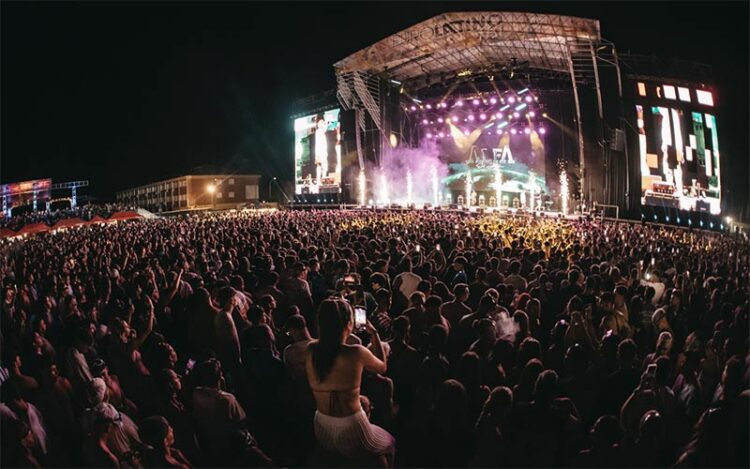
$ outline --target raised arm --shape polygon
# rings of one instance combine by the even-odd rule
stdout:
[[[385,352],[377,331],[373,325],[367,320],[366,329],[370,335],[372,352],[370,349],[363,347],[360,348],[362,362],[365,369],[374,373],[383,374],[387,371],[387,364],[385,358]]]

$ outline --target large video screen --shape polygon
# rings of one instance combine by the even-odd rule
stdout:
[[[339,193],[341,189],[341,137],[339,116],[340,110],[334,109],[294,119],[295,151],[295,194]]]
[[[721,195],[718,133],[713,96],[710,91],[681,86],[660,83],[638,82],[637,87],[636,113],[639,136],[639,148],[642,204],[717,214],[721,212]]]

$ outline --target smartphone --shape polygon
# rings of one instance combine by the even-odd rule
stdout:
[[[186,365],[186,369],[189,371],[192,371],[196,363],[197,362],[193,359],[189,359]]]
[[[438,251],[442,250],[441,249],[441,245],[439,244],[437,244],[435,249]]]
[[[355,328],[358,329],[364,328],[367,320],[366,315],[366,311],[364,307],[360,306],[356,306],[354,309],[355,315]]]
[[[416,245],[415,250],[418,253],[422,252],[421,251],[421,247],[420,245]]]
[[[654,378],[656,373],[657,365],[655,364],[649,364],[646,370],[646,374],[651,378]]]

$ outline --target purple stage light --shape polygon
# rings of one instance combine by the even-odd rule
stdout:
[[[442,138],[446,135],[442,132],[441,131],[438,135],[439,138]]]
[[[480,101],[478,99],[474,99],[472,102],[475,106],[478,105],[479,105]]]
[[[444,121],[442,117],[441,117],[437,119],[439,123],[443,123]]]
[[[431,104],[426,104],[426,108],[428,109],[432,109],[432,108]]]
[[[542,128],[539,128],[538,133],[544,135],[546,133],[546,129],[544,127],[540,127]]]
[[[525,99],[527,103],[531,103],[533,99],[531,96],[527,96]]]
[[[519,118],[520,117],[520,113],[516,111],[516,112],[513,113],[513,117],[515,118]]]
[[[430,133],[427,133],[426,136],[427,138],[431,138],[434,136]]]
[[[473,114],[471,114],[468,116],[468,120],[470,121],[474,121],[475,118]]]
[[[465,131],[464,129],[464,134],[468,136],[469,134],[470,136],[470,132],[467,128]]]
[[[457,101],[456,101],[455,105],[460,107],[463,106],[463,101],[459,100]]]
[[[515,102],[515,98],[516,97],[512,96],[508,98],[508,102],[512,104],[513,103]]]
[[[482,120],[486,120],[487,117],[486,114],[482,113],[481,115],[480,113],[480,119]]]
[[[530,135],[531,131],[531,129],[527,127],[524,129],[524,133],[527,135]]]
[[[530,111],[529,114],[530,117],[535,117],[535,115],[536,115],[534,111]]]
[[[514,128],[511,129],[511,134],[515,135],[517,134],[517,130]]]
[[[501,119],[503,118],[503,114],[499,112],[497,114],[496,112],[496,117],[497,119]]]
[[[429,123],[430,122],[426,119],[422,119],[424,120],[422,121],[425,125]]]
[[[415,111],[417,109],[416,106],[412,105],[410,109],[413,111]]]
[[[454,122],[458,122],[459,120],[460,119],[456,116],[453,116],[452,121]]]
[[[491,98],[490,99],[490,104],[494,104],[493,105],[497,103],[497,99],[493,97]]]

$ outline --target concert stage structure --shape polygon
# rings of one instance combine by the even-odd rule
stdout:
[[[433,206],[580,213],[596,210],[663,222],[698,219],[720,225],[721,206],[719,146],[710,69],[701,65],[618,53],[615,44],[602,38],[599,20],[566,16],[513,12],[455,12],[438,15],[385,38],[335,63],[336,91],[298,102],[295,120],[295,202],[302,204],[354,204],[362,206]]]

